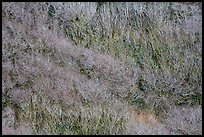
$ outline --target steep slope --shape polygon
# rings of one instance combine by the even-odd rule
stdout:
[[[194,108],[184,107],[184,111],[178,107],[172,109],[169,104],[166,109],[164,106],[169,103],[167,99],[159,98],[157,101],[157,93],[149,90],[143,90],[144,83],[141,82],[144,74],[144,69],[150,70],[147,67],[143,69],[138,65],[134,65],[128,60],[121,60],[109,54],[102,53],[94,49],[88,48],[84,48],[79,45],[75,45],[63,32],[54,25],[46,25],[46,19],[43,18],[43,14],[38,13],[36,17],[38,22],[32,23],[32,13],[26,14],[17,9],[23,5],[15,3],[4,3],[3,9],[2,38],[2,84],[2,126],[3,134],[201,134],[202,130],[202,117],[199,115],[203,112],[199,105]],[[166,101],[163,108],[158,107],[160,112],[164,111],[169,115],[156,116],[154,110],[149,106],[162,99]],[[178,125],[179,131],[174,123],[170,120],[184,122],[187,126]],[[185,111],[185,115],[178,119],[174,118]],[[24,18],[23,22],[19,20],[11,14]],[[42,8],[38,11],[42,13],[44,4],[35,7]],[[8,9],[15,11],[9,14]],[[190,131],[187,129],[198,126]],[[188,117],[188,113],[193,115]],[[196,109],[196,113],[192,112]]]

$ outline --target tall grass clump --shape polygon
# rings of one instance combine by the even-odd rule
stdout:
[[[121,134],[125,134],[125,124],[126,120],[125,117],[120,114],[120,112],[115,112],[111,110],[107,107],[102,106],[98,107],[90,106],[71,107],[67,107],[64,103],[54,103],[45,96],[38,94],[33,94],[30,98],[30,102],[21,102],[19,110],[20,120],[31,126],[33,130],[33,134],[47,134],[62,135],[66,134],[75,135],[100,135]]]

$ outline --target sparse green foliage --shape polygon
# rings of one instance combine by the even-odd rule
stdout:
[[[144,76],[142,74],[141,77],[139,79],[138,86],[139,84],[139,88],[142,92],[143,91],[147,90],[148,87],[147,82],[144,78]]]
[[[141,110],[145,108],[145,103],[144,99],[139,97],[139,98],[134,97],[133,101],[131,102],[134,104],[140,109],[141,109]]]
[[[53,5],[49,5],[48,10],[48,14],[50,17],[54,17],[56,13],[55,8],[54,9]]]
[[[175,105],[179,106],[186,105],[187,106],[188,105],[192,106],[197,105],[202,105],[202,95],[198,93],[192,93],[194,94],[181,95],[178,100],[175,101]]]

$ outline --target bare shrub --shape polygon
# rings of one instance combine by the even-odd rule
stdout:
[[[2,111],[6,111],[9,108],[14,109],[18,117],[14,117],[10,129],[2,127],[6,134],[28,134],[21,131],[25,128],[31,135],[31,130],[21,123],[26,123],[32,130],[32,134],[201,134],[201,129],[202,120],[200,115],[202,110],[197,108],[202,106],[202,57],[202,33],[201,29],[202,19],[202,8],[201,3],[158,3],[152,2],[146,3],[106,2],[88,3],[80,2],[74,3],[70,2],[64,3],[49,2],[43,3],[29,2],[10,3],[2,2]],[[19,121],[17,125],[14,120]]]

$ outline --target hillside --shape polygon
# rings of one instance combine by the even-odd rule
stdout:
[[[202,25],[201,3],[103,3],[98,2],[86,3],[63,3],[59,2],[43,3],[11,3],[2,2],[2,130],[3,134],[87,134],[152,134],[156,135],[183,134],[202,134]]]

